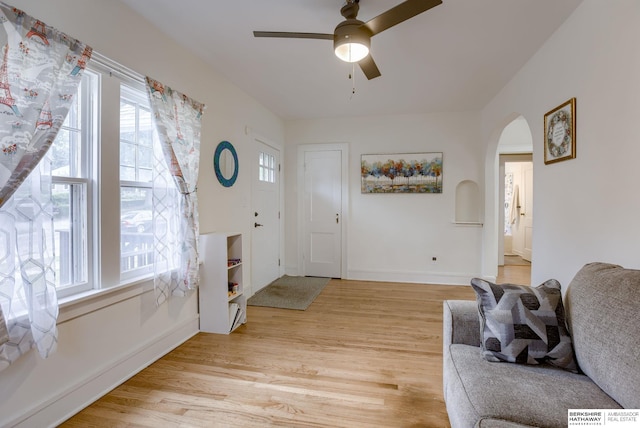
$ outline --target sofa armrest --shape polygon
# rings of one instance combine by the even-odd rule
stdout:
[[[479,347],[481,342],[480,331],[480,325],[478,311],[478,307],[476,301],[455,300],[445,300],[443,303],[443,344],[445,349],[452,344],[465,344]]]

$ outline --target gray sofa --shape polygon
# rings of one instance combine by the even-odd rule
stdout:
[[[567,323],[580,373],[574,373],[547,364],[531,365],[487,361],[480,353],[480,325],[477,301],[448,300],[444,302],[443,323],[443,370],[444,396],[451,426],[455,428],[480,427],[562,427],[568,425],[568,409],[640,409],[640,270],[625,269],[616,265],[601,263],[592,263],[584,266],[572,280],[563,298]]]

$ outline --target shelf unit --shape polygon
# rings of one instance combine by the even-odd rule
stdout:
[[[228,334],[240,325],[246,323],[246,298],[244,294],[243,271],[242,235],[238,233],[209,233],[200,235],[200,252],[202,263],[200,270],[199,302],[200,324],[200,331],[212,333]],[[237,291],[233,293],[229,292],[229,283],[237,285]],[[236,308],[239,313],[236,318]]]

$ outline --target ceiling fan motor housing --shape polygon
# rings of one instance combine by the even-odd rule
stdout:
[[[334,50],[346,43],[358,43],[370,48],[370,40],[372,36],[371,32],[364,24],[364,22],[357,19],[347,19],[336,26],[334,33]]]

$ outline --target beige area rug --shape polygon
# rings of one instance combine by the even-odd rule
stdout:
[[[285,275],[263,288],[247,300],[247,305],[299,310],[306,310],[328,283],[331,278],[303,277],[289,276]]]

